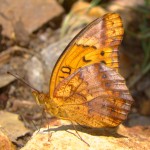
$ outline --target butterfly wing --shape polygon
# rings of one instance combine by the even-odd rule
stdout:
[[[54,101],[58,104],[58,108],[56,116],[59,118],[71,120],[83,125],[93,127],[114,127],[120,124],[122,121],[126,119],[127,115],[130,110],[131,105],[133,101],[132,97],[131,97],[127,88],[123,77],[122,77],[114,70],[101,63],[94,63],[96,64],[89,65],[79,69],[71,75],[63,80],[56,88],[54,92]]]
[[[108,66],[117,70],[118,70],[118,47],[120,44],[122,40],[124,31],[121,18],[120,18],[119,14],[113,13],[108,13],[102,17],[97,19],[87,26],[72,40],[58,60],[55,66],[51,77],[50,86],[50,96],[52,99],[54,90],[58,83],[63,79],[67,77],[74,72],[79,68],[87,65],[99,62],[103,62],[104,63]]]

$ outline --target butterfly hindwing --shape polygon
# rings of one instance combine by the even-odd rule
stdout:
[[[126,119],[126,117],[130,109],[131,104],[133,100],[129,93],[129,92],[125,84],[124,78],[122,77],[114,70],[101,63],[94,63],[96,64],[89,65],[79,69],[71,75],[63,80],[56,88],[53,96],[56,103],[61,104],[58,110],[57,116],[62,118],[71,120],[83,125],[94,127],[111,127],[116,126]]]

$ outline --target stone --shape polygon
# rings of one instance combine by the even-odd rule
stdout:
[[[20,29],[20,24],[22,24],[23,33],[27,33],[30,34],[49,21],[63,14],[64,10],[63,9],[56,1],[57,0],[44,0],[46,1],[40,0],[33,0],[27,1],[29,0],[23,0],[19,1],[17,0],[13,0],[13,2],[10,0],[4,1],[6,0],[1,0],[0,3],[0,22],[2,26],[3,30],[2,29],[2,34],[10,38],[14,38],[15,35],[14,30],[15,29],[16,31],[16,28]],[[20,22],[19,24],[19,28],[18,26],[18,22]]]

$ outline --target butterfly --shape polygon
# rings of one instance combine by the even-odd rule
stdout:
[[[45,107],[46,111],[52,115],[58,118],[73,121],[77,123],[85,126],[97,128],[106,127],[116,127],[126,119],[131,107],[133,100],[126,85],[124,78],[118,73],[119,62],[118,55],[118,48],[122,40],[124,32],[122,21],[118,13],[109,13],[95,20],[78,33],[66,48],[58,60],[53,70],[50,81],[49,94],[41,93],[37,91],[33,91],[33,95],[35,96],[37,102]]]

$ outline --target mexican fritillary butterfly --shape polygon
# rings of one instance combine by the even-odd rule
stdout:
[[[121,18],[118,14],[114,13],[108,13],[102,17],[97,19],[88,25],[72,40],[58,60],[53,71],[50,82],[50,89],[49,94],[45,94],[33,91],[34,96],[35,96],[38,103],[44,105],[48,113],[59,118],[72,121],[85,126],[100,128],[101,127],[114,127],[119,125],[122,121],[126,119],[128,113],[129,113],[131,105],[133,101],[126,86],[124,78],[118,73],[119,62],[118,57],[118,47],[122,40],[124,31]]]

